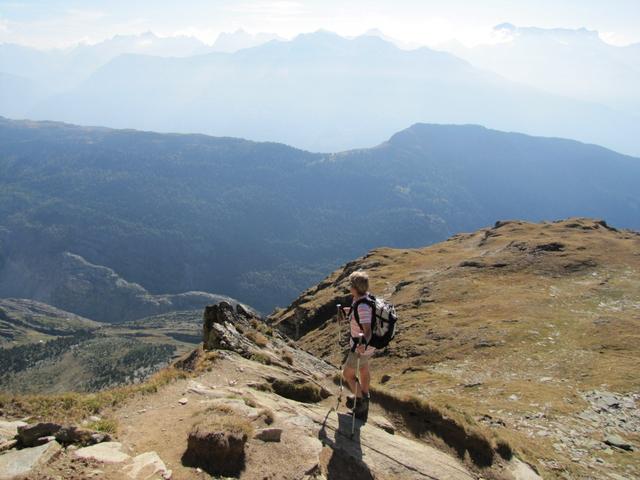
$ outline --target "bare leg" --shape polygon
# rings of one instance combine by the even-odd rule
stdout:
[[[359,392],[357,392],[357,383],[355,375],[355,369],[348,366],[344,368],[343,373],[344,378],[351,392],[359,396]]]
[[[366,397],[368,395],[369,391],[370,378],[370,374],[369,365],[365,365],[360,368],[360,385],[363,393]]]

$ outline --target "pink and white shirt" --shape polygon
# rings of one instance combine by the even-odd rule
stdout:
[[[372,308],[367,304],[363,302],[357,306],[360,324],[372,324]],[[353,337],[358,337],[363,331],[360,327],[352,311],[351,311],[349,316],[350,322],[350,330],[351,334],[350,347],[353,347]],[[375,352],[375,347],[368,346],[363,355],[370,356]],[[354,298],[352,304],[368,295],[368,291],[367,294]]]

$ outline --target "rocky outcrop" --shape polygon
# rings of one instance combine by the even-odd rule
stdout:
[[[259,318],[248,313],[247,310],[240,308],[236,309],[229,303],[224,301],[216,304],[205,307],[204,313],[203,334],[203,345],[206,350],[213,350],[217,349],[232,350],[245,355],[249,353],[254,346],[239,330],[246,331],[250,328],[250,320],[257,320],[262,321]]]

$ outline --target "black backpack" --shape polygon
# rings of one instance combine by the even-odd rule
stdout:
[[[394,337],[396,332],[397,316],[394,305],[382,299],[369,294],[365,297],[356,301],[352,305],[352,311],[357,322],[361,326],[357,309],[360,303],[364,303],[368,305],[372,308],[372,336],[369,342],[369,345],[378,349],[386,347]]]

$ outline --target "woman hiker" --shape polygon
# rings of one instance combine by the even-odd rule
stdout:
[[[376,348],[367,345],[372,336],[371,326],[373,311],[372,307],[367,301],[368,297],[369,281],[368,275],[363,271],[355,271],[349,277],[349,289],[353,299],[351,307],[345,309],[350,323],[350,348],[344,365],[343,376],[349,388],[354,395],[348,397],[346,404],[348,408],[354,409],[355,418],[366,420],[369,404],[370,360]],[[359,357],[359,383],[356,379],[356,370]]]

